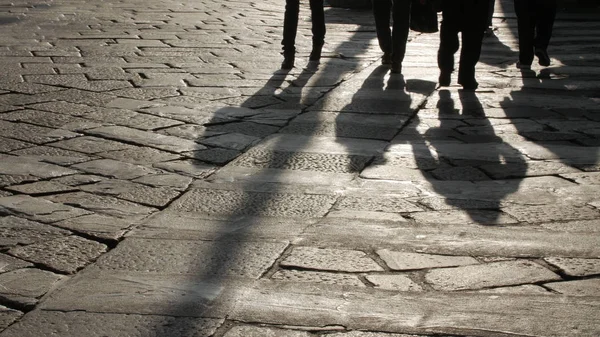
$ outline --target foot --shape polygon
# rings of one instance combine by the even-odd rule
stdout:
[[[391,69],[391,71],[389,72],[396,74],[401,74],[402,72],[402,64],[398,62],[392,62]]]
[[[531,65],[522,64],[519,60],[516,65],[517,68],[523,70],[531,70]]]
[[[461,83],[460,83],[462,86],[464,90],[476,90],[478,87],[478,83],[475,79],[469,81]]]
[[[284,70],[289,70],[293,68],[295,60],[293,56],[287,56],[289,57],[285,57],[284,60],[281,65],[281,69]]]
[[[549,66],[551,61],[546,49],[539,48],[535,48],[535,54],[538,58],[539,64],[542,66]]]
[[[438,82],[440,86],[449,86],[451,82],[451,73],[449,72],[441,72],[439,76]]]
[[[390,65],[392,63],[391,58],[391,53],[384,53],[381,61],[382,65]]]
[[[313,47],[313,48],[309,56],[309,61],[319,61],[321,57],[322,50],[321,47]]]

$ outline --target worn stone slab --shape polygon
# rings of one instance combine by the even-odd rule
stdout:
[[[22,316],[23,314],[22,312],[2,306],[0,306],[0,329],[5,329]]]
[[[309,337],[312,335],[305,331],[291,330],[286,330],[279,328],[264,327],[256,326],[251,326],[248,325],[244,326],[235,326],[228,330],[222,337]]]
[[[62,184],[52,181],[39,181],[33,183],[18,185],[16,185],[5,187],[6,189],[24,194],[32,195],[41,194],[48,194],[64,192],[70,192],[77,191],[78,188]]]
[[[97,137],[85,136],[58,142],[52,143],[52,147],[57,147],[63,149],[90,154],[94,154],[102,152],[123,150],[128,149],[130,145],[111,140],[109,140]]]
[[[41,178],[50,178],[63,176],[78,173],[76,170],[66,168],[56,165],[45,163],[38,159],[16,156],[2,156],[2,160],[0,162],[0,174],[11,175],[30,175]]]
[[[375,288],[387,290],[402,291],[423,291],[422,287],[406,276],[402,275],[382,275],[369,275],[365,276],[368,281],[374,284]]]
[[[207,164],[200,161],[194,160],[176,160],[170,162],[158,163],[153,164],[154,168],[159,168],[167,171],[192,177],[203,179],[212,174],[217,168],[213,165]]]
[[[390,269],[395,270],[427,269],[432,268],[450,267],[475,264],[480,263],[475,259],[468,256],[449,256],[441,255],[423,254],[393,251],[384,249],[376,252],[379,256],[387,265]]]
[[[564,162],[568,163],[585,164],[593,164],[597,162],[599,154],[598,147],[589,147],[560,145],[540,145],[530,142],[526,143],[513,143],[512,145],[531,159],[540,160],[554,160],[559,159]]]
[[[90,212],[82,209],[47,200],[40,198],[35,198],[30,196],[20,195],[14,195],[0,198],[0,211],[7,213],[19,215],[32,220],[44,222],[53,222],[67,219],[83,215],[90,214]]]
[[[519,260],[517,261],[506,261],[483,264],[431,270],[425,276],[426,281],[432,285],[436,290],[450,291],[470,289],[479,289],[493,287],[557,280],[561,279],[558,275],[543,267],[532,262]]]
[[[555,221],[580,220],[591,219],[597,218],[600,214],[598,211],[587,207],[578,207],[567,204],[556,204],[552,205],[520,205],[504,207],[502,210],[520,221],[524,222],[535,223]]]
[[[100,243],[75,236],[69,236],[36,243],[23,247],[18,247],[12,248],[9,252],[10,254],[23,259],[52,269],[60,272],[72,274],[89,264],[107,250],[107,246]]]
[[[193,188],[169,206],[169,210],[176,212],[194,212],[209,215],[215,215],[233,217],[243,215],[270,216],[313,217],[324,216],[334,203],[336,198],[330,195],[316,194],[308,194],[277,192],[264,192],[248,190],[233,190],[198,188]]]
[[[495,179],[500,179],[519,178],[527,176],[540,176],[565,173],[569,173],[580,172],[577,169],[565,164],[559,162],[543,161],[529,161],[525,163],[514,163],[492,164],[483,165],[479,168]]]
[[[598,297],[600,290],[600,279],[588,279],[584,280],[580,280],[561,282],[553,282],[544,284],[544,286],[562,294],[572,296],[591,296]]]
[[[161,207],[166,205],[172,200],[179,196],[181,191],[168,187],[155,187],[134,183],[124,180],[111,179],[93,184],[81,186],[80,189],[86,192],[111,195],[116,197],[122,199],[153,207]]]
[[[423,211],[424,209],[400,196],[391,193],[389,194],[383,194],[375,196],[363,196],[351,195],[343,197],[335,206],[335,209],[340,210],[351,210],[374,211],[394,213],[407,213]]]
[[[586,185],[600,185],[600,172],[585,172],[583,173],[579,172],[581,173],[577,173],[561,174],[560,176],[566,179],[568,179],[574,181],[579,184]]]
[[[0,133],[5,137],[36,144],[41,144],[73,138],[78,136],[78,134],[70,131],[39,126],[23,123],[16,123],[0,120]]]
[[[132,180],[134,182],[154,187],[169,187],[178,190],[184,190],[192,183],[192,178],[177,174],[165,173],[156,173],[158,174],[148,175]]]
[[[74,175],[66,176],[53,179],[52,181],[71,186],[78,186],[93,183],[107,179],[107,178],[96,175],[80,174],[76,174]]]
[[[22,157],[26,157],[59,165],[70,165],[90,160],[94,158],[82,153],[48,146],[36,146],[14,151],[10,153]]]
[[[542,287],[535,285],[528,284],[526,285],[514,286],[494,288],[489,289],[479,290],[478,292],[482,293],[491,294],[519,294],[542,295],[552,295],[552,293]]]
[[[133,164],[142,165],[149,165],[160,162],[164,162],[178,159],[182,156],[168,152],[146,147],[139,147],[137,146],[129,149],[99,153],[97,154],[102,157]]]
[[[128,163],[110,159],[100,159],[74,165],[73,167],[85,172],[120,179],[128,180],[138,178],[145,175],[155,173],[156,171],[143,166]]]
[[[147,146],[167,151],[178,153],[189,151],[197,150],[198,146],[196,142],[172,136],[167,136],[152,132],[143,131],[125,127],[117,126],[109,126],[88,130],[87,131],[88,133],[99,136],[137,144],[143,146]]]
[[[384,148],[388,145],[387,142],[375,140],[328,137],[318,137],[283,134],[276,134],[268,137],[256,146],[270,151],[293,152],[323,153],[328,154],[340,154],[369,156],[383,153]]]
[[[130,220],[141,219],[156,211],[156,209],[113,197],[104,195],[99,195],[83,192],[77,192],[73,193],[69,193],[44,197],[51,201],[72,205],[91,211],[79,215],[85,215],[93,212]]]
[[[129,228],[133,226],[133,221],[99,214],[90,214],[54,223],[53,225],[73,231],[73,232],[82,233],[89,236],[105,240],[117,240],[122,237]]]
[[[31,244],[59,238],[70,235],[69,231],[64,230],[45,224],[13,216],[0,217],[0,246],[3,248],[7,248]]]
[[[197,142],[204,145],[236,150],[241,151],[251,146],[261,140],[261,138],[237,133],[230,133],[226,134],[210,137],[201,139]]]
[[[430,224],[470,224],[493,225],[498,225],[515,224],[519,222],[510,216],[499,211],[472,209],[457,209],[455,210],[447,210],[411,213],[411,217],[419,223]]]
[[[383,271],[382,267],[378,265],[375,261],[362,251],[341,249],[329,249],[310,247],[296,246],[292,251],[280,264],[282,266],[294,268],[335,271],[356,272]]]
[[[243,167],[232,165],[227,165],[217,171],[214,175],[210,176],[208,180],[213,182],[217,182],[261,183],[277,183],[293,185],[314,185],[337,186],[346,186],[354,180],[356,174],[350,173],[338,173],[328,172],[281,169]]]
[[[338,289],[324,285],[317,288],[308,284],[260,283],[247,292],[229,317],[235,320],[258,322],[269,324],[305,326],[343,326],[347,329],[355,330],[402,333],[479,335],[483,331],[489,334],[507,334],[541,336],[593,336],[599,328],[596,318],[599,304],[596,298],[496,294],[458,293],[428,293],[393,292],[374,289]],[[369,313],[368,317],[377,319],[366,319],[365,312]]]
[[[578,258],[558,257],[547,257],[543,259],[549,263],[561,269],[561,271],[570,276],[588,276],[598,274],[600,274],[600,259],[582,259]]]
[[[9,255],[1,254],[0,255],[0,273],[10,272],[11,271],[23,268],[31,267],[33,266],[31,263],[15,258]]]
[[[29,337],[46,335],[51,333],[66,337],[77,337],[83,335],[93,337],[113,336],[118,337],[174,336],[189,337],[205,337],[212,336],[223,321],[222,319],[178,317],[151,315],[99,313],[87,312],[67,312],[36,310],[2,333],[0,335],[4,337],[14,336]]]
[[[26,268],[0,274],[0,298],[16,303],[25,307],[33,307],[38,301],[38,299],[56,286],[58,282],[66,277],[51,272],[33,268]]]
[[[273,280],[291,282],[302,282],[320,284],[328,284],[346,286],[365,287],[365,285],[356,275],[336,273],[332,273],[300,270],[289,270],[283,269],[278,271],[271,277]]]
[[[0,138],[0,152],[8,152],[16,150],[34,146],[34,144],[29,143],[9,138],[1,137]]]
[[[211,242],[200,241],[128,238],[108,254],[104,256],[96,263],[94,268],[106,271],[122,270],[163,274],[182,274],[206,277],[217,275],[238,276],[258,279],[274,262],[287,246],[287,242],[254,242],[220,241]]]

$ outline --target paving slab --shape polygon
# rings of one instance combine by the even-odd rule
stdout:
[[[385,250],[380,250],[376,252],[384,261],[391,270],[407,270],[422,269],[446,267],[451,267],[463,265],[478,264],[479,262],[474,258],[467,256],[450,256],[410,253]]]
[[[83,209],[68,206],[61,203],[54,202],[40,198],[36,198],[24,195],[14,195],[0,198],[0,212],[18,215],[35,221],[48,222],[52,222],[59,221],[83,215],[90,214],[90,212]]]
[[[279,263],[286,267],[307,269],[336,271],[355,272],[383,271],[383,268],[376,263],[373,259],[363,252],[355,250],[327,249],[312,247],[300,247],[293,247],[292,253]]]
[[[51,272],[33,268],[25,268],[6,273],[0,274],[0,288],[1,286],[0,297],[5,301],[9,301],[14,304],[16,303],[23,308],[32,308],[42,296],[53,289],[61,280],[65,279],[65,276],[56,274]]]
[[[544,286],[559,293],[566,295],[573,296],[590,296],[597,297],[600,289],[600,279],[587,279],[585,280],[578,280],[563,282],[553,282],[544,284]]]

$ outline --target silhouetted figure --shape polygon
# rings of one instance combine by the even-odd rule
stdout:
[[[485,33],[485,35],[489,36],[493,34],[493,20],[495,5],[495,0],[489,0],[488,17],[487,27]]]
[[[458,76],[458,83],[462,85],[464,89],[471,90],[477,89],[478,83],[475,78],[475,67],[480,58],[482,42],[487,23],[489,0],[443,0],[442,5],[442,22],[440,32],[440,45],[438,53],[438,65],[440,70],[439,83],[442,87],[450,85],[451,79],[451,75],[454,70],[454,55],[460,47],[458,33],[462,33],[462,44]]]
[[[530,69],[534,58],[534,55],[538,57],[539,64],[543,66],[550,66],[550,59],[547,50],[551,38],[557,7],[557,0],[514,0],[515,11],[517,16],[519,47],[519,60],[516,66],[521,69]]]
[[[377,36],[380,47],[384,54],[382,58],[382,64],[387,65],[391,65],[391,73],[401,73],[402,69],[402,62],[405,56],[407,40],[409,32],[411,0],[372,0],[372,4]],[[392,16],[393,27],[390,30],[390,12]]]
[[[281,66],[282,69],[289,69],[293,68],[295,59],[295,45],[298,23],[300,0],[286,0],[282,46],[283,52],[284,60]],[[323,0],[310,0],[311,17],[312,27],[312,50],[308,60],[317,62],[320,58],[326,32]]]

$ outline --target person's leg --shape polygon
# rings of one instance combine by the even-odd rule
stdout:
[[[319,60],[321,56],[321,51],[324,44],[324,40],[326,31],[323,0],[310,0],[311,15],[312,27],[312,50],[309,59],[313,61]]]
[[[557,0],[536,0],[536,7],[537,11],[536,20],[536,34],[533,42],[535,53],[539,60],[540,65],[545,66],[550,66],[550,59],[548,55],[547,50],[552,34],[554,22],[556,16],[557,4]]]
[[[493,25],[493,19],[495,4],[495,0],[489,0],[488,17],[487,23],[487,27],[492,27]]]
[[[533,7],[532,8],[533,1],[529,0],[514,0],[515,13],[517,17],[518,31],[519,59],[519,66],[524,67],[530,67],[534,57],[534,46],[533,46],[535,30],[535,16],[532,11]]]
[[[440,72],[439,82],[441,86],[446,86],[450,85],[451,74],[454,69],[454,55],[459,48],[459,43],[458,32],[460,27],[457,21],[457,4],[453,1],[444,1],[442,9],[442,21],[440,29],[440,44],[438,52],[438,65]]]
[[[381,62],[388,65],[391,61],[392,43],[392,38],[390,26],[390,13],[392,6],[391,0],[372,0],[373,11],[378,42],[381,49],[384,53],[384,57]]]
[[[295,52],[295,42],[298,24],[299,6],[300,5],[299,0],[286,0],[286,4],[284,17],[283,38],[282,42],[284,59],[281,68],[284,69],[293,69]]]
[[[393,13],[392,50],[392,73],[401,73],[402,63],[405,55],[410,23],[410,12],[411,0],[393,0]]]
[[[460,62],[458,76],[458,83],[462,85],[464,89],[476,89],[478,84],[475,78],[475,67],[479,60],[481,52],[484,33],[484,29],[488,20],[483,20],[478,18],[485,18],[485,15],[488,11],[489,2],[485,1],[471,0],[464,0],[463,15],[462,45],[460,57]]]

